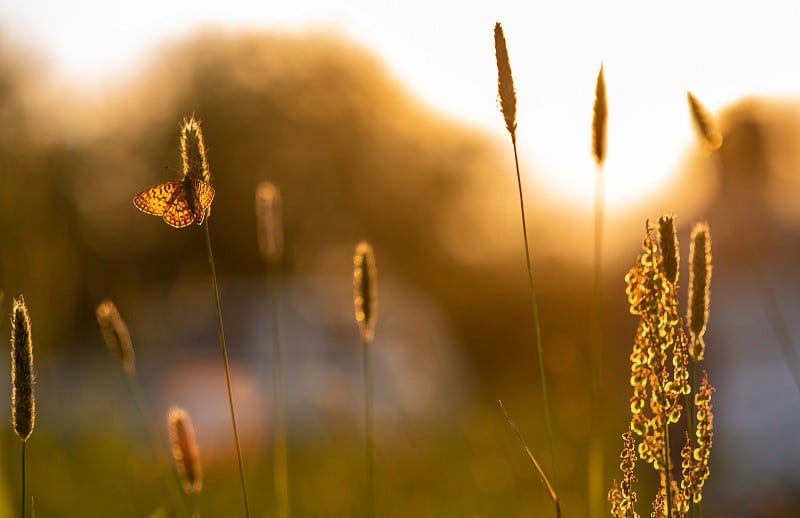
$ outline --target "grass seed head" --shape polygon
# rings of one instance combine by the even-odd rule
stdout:
[[[607,104],[606,89],[603,65],[601,65],[596,82],[595,98],[593,110],[592,131],[592,150],[595,161],[599,166],[604,162],[606,151],[607,117]]]
[[[370,243],[361,240],[356,247],[354,257],[354,304],[356,321],[358,325],[362,340],[367,343],[372,343],[376,321],[377,309],[377,274],[374,253]]]
[[[276,263],[281,260],[283,253],[282,196],[277,186],[270,182],[263,182],[258,185],[256,192],[256,206],[257,234],[259,249],[263,259],[269,263]]]
[[[498,94],[501,110],[505,120],[507,130],[514,141],[516,137],[516,96],[506,43],[503,30],[501,24],[497,22],[494,29],[494,34],[496,57],[498,72]]]
[[[12,389],[12,424],[15,432],[24,442],[28,439],[34,429],[35,419],[34,375],[34,363],[30,320],[27,308],[22,295],[13,301],[11,320],[11,367]]]
[[[692,341],[689,352],[693,359],[698,361],[703,359],[705,346],[703,339],[708,320],[710,289],[710,283],[712,272],[711,241],[709,228],[706,223],[698,223],[694,228],[691,235],[689,261],[691,266],[688,293],[689,301],[687,318]]]
[[[199,450],[191,420],[188,413],[184,409],[177,407],[172,407],[168,415],[168,425],[170,442],[173,456],[186,493],[191,494],[199,493],[202,488],[202,467],[199,454]]]
[[[188,119],[184,118],[181,125],[180,136],[180,142],[183,170],[183,175],[192,179],[201,180],[209,184],[210,180],[210,173],[206,153],[203,136],[199,121],[192,115]]]
[[[111,354],[122,362],[125,373],[130,376],[135,374],[135,355],[129,331],[125,323],[122,319],[114,303],[110,300],[104,300],[98,306],[96,310],[96,315],[97,321],[105,342]]]
[[[664,215],[659,220],[659,234],[660,246],[662,253],[665,273],[669,281],[673,284],[677,284],[679,276],[679,250],[675,224],[674,216],[670,215]]]
[[[708,151],[715,151],[721,147],[723,140],[722,135],[714,118],[691,92],[687,92],[687,98],[693,122],[698,134]]]

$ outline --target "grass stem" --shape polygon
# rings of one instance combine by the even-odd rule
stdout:
[[[588,487],[589,501],[589,516],[598,516],[602,514],[605,497],[603,488],[604,472],[604,429],[602,422],[603,409],[602,400],[602,344],[603,340],[602,325],[602,259],[604,220],[604,173],[602,163],[598,163],[595,179],[594,222],[594,258],[591,321],[590,367],[591,371],[591,426]]]
[[[274,399],[273,462],[273,471],[275,498],[275,517],[280,518],[287,518],[289,514],[288,480],[287,469],[287,398],[284,384],[283,345],[281,338],[281,309],[280,284],[282,277],[280,263],[275,263],[274,269],[268,268],[268,276],[271,318],[272,322],[272,343],[273,361],[272,370]]]
[[[550,497],[554,504],[557,518],[561,517],[560,503],[557,494],[526,442],[520,431],[505,407],[502,400],[497,400],[502,410],[507,421],[515,433],[519,442],[534,466],[541,481],[548,492]]]
[[[27,441],[23,440],[22,442],[21,455],[21,512],[20,517],[25,518],[26,490],[26,447]]]
[[[550,412],[544,366],[541,333],[541,328],[531,262],[522,186],[515,135],[512,134],[511,138],[514,155],[516,173],[519,197],[524,245],[531,303],[538,357],[539,370],[546,427],[548,435],[550,459],[553,471],[553,480],[557,485],[557,479],[554,448],[554,437]]]
[[[367,497],[368,511],[367,515],[370,517],[375,517],[375,497],[374,464],[374,437],[373,394],[373,379],[371,355],[371,344],[366,340],[362,340],[364,385],[365,395],[365,427],[366,441],[367,483]]]
[[[229,364],[222,317],[218,283],[215,268],[208,221],[206,221],[205,228],[205,234],[208,257],[215,300],[219,337],[225,375],[228,400],[231,418],[239,471],[242,496],[245,516],[249,518],[249,509],[246,486],[244,468],[237,423],[235,413]]]

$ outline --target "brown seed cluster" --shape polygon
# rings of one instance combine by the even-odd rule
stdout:
[[[639,516],[634,509],[637,499],[637,495],[632,485],[638,480],[634,473],[637,455],[635,445],[635,440],[630,430],[623,434],[624,445],[622,450],[620,468],[623,475],[622,481],[618,487],[616,479],[613,481],[613,485],[608,495],[608,499],[611,504],[611,515],[615,518],[638,518]]]
[[[210,173],[203,136],[199,121],[193,115],[182,121],[180,133],[180,144],[183,169],[183,175],[191,179],[201,180],[207,183],[210,183]]]
[[[188,413],[184,409],[174,406],[168,413],[168,428],[171,447],[174,459],[185,490],[187,494],[199,493],[202,488],[202,466],[200,461],[199,450],[191,420]]]
[[[709,229],[707,223],[698,223],[693,229],[691,237],[689,260],[691,266],[689,284],[689,306],[687,318],[692,339],[690,353],[693,359],[699,361],[704,358],[705,343],[703,339],[708,319],[708,312],[710,292],[710,283],[712,271],[711,242]]]
[[[258,246],[263,259],[268,263],[273,264],[281,260],[283,253],[282,199],[280,191],[277,186],[270,182],[263,182],[258,185],[256,192],[256,213]]]
[[[34,363],[30,320],[28,310],[22,295],[13,301],[11,320],[11,367],[12,389],[12,424],[15,432],[24,442],[30,437],[35,424],[34,369]]]
[[[373,342],[377,311],[377,274],[374,253],[370,243],[361,240],[356,247],[354,257],[354,305],[356,321],[363,341],[367,343]]]
[[[498,72],[498,96],[502,113],[505,121],[507,130],[511,136],[512,140],[516,140],[516,96],[510,64],[504,33],[501,24],[497,22],[494,29],[494,34],[496,57]]]

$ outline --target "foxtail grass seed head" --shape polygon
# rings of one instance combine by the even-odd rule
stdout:
[[[689,353],[695,361],[703,360],[705,345],[703,339],[707,324],[710,293],[710,285],[712,270],[711,241],[709,228],[706,223],[699,223],[694,227],[691,236],[689,263],[691,264],[688,294],[689,300],[687,319],[692,340]]]
[[[714,151],[720,148],[723,142],[723,138],[714,118],[691,92],[687,92],[687,98],[693,122],[699,137],[708,151]]]
[[[110,300],[104,300],[98,306],[96,310],[96,316],[99,327],[107,347],[112,355],[121,361],[125,372],[129,376],[135,374],[135,355],[129,331],[125,323],[122,319],[114,303]]]
[[[667,278],[673,285],[677,283],[679,276],[679,264],[680,260],[678,243],[675,225],[674,216],[670,215],[664,215],[659,220],[659,233],[660,247],[662,252],[665,274]]]
[[[501,24],[497,22],[494,29],[494,34],[496,57],[498,72],[498,96],[502,113],[504,117],[507,129],[513,141],[516,139],[516,96],[506,43],[503,30]]]
[[[372,343],[374,336],[377,312],[377,274],[374,253],[370,243],[361,240],[356,247],[354,257],[354,300],[355,316],[363,342]]]
[[[592,150],[595,161],[599,166],[604,162],[606,151],[607,117],[607,105],[606,88],[602,63],[597,78],[593,113],[592,128]]]
[[[19,298],[13,301],[11,320],[11,367],[12,389],[12,424],[15,432],[24,442],[28,439],[34,429],[35,419],[34,375],[34,365],[30,318],[23,298],[21,294]]]
[[[202,467],[199,454],[199,449],[196,441],[194,429],[189,415],[183,408],[174,407],[169,410],[168,421],[169,437],[173,456],[186,493],[191,494],[199,493],[202,488]]]
[[[199,121],[192,115],[188,119],[184,119],[181,125],[180,138],[180,144],[184,176],[194,179],[201,180],[207,183],[210,183],[210,173],[206,153],[203,136]]]
[[[276,263],[281,260],[283,253],[282,196],[277,186],[269,182],[263,182],[258,185],[256,192],[256,206],[257,234],[259,250],[264,260],[269,263]]]

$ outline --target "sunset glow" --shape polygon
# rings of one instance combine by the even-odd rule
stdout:
[[[519,98],[519,140],[526,169],[542,175],[557,195],[584,205],[592,202],[594,166],[589,150],[594,77],[601,62],[605,63],[609,103],[608,159],[606,165],[606,192],[610,207],[650,193],[665,185],[692,144],[692,131],[687,114],[685,92],[692,89],[712,113],[747,94],[792,94],[800,92],[800,67],[794,66],[794,52],[800,45],[798,8],[788,3],[765,4],[756,14],[748,7],[718,1],[701,4],[677,2],[654,8],[618,1],[609,3],[565,2],[532,7],[519,3],[477,4],[447,1],[434,3],[405,2],[401,5],[356,1],[336,5],[320,1],[255,4],[243,1],[139,2],[132,6],[86,1],[73,5],[36,0],[2,7],[0,16],[14,41],[38,47],[52,61],[63,80],[102,82],[142,61],[164,41],[170,41],[201,26],[254,27],[284,31],[324,30],[334,32],[364,44],[382,57],[391,71],[430,107],[483,128],[503,139],[503,124],[496,105],[496,76],[491,33],[495,21],[503,22]],[[725,17],[716,15],[724,7]]]

